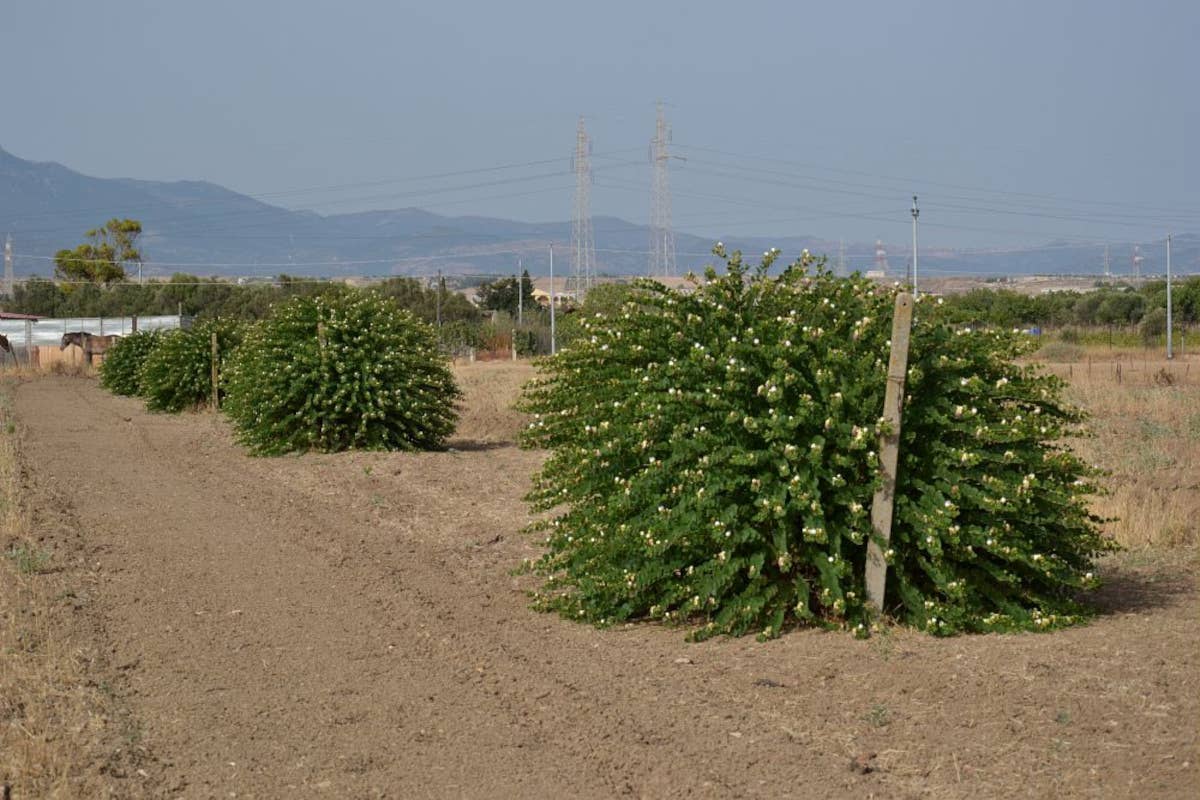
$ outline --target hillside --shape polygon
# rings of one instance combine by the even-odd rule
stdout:
[[[279,208],[208,182],[93,178],[56,163],[29,162],[0,149],[0,235],[8,231],[14,236],[17,275],[50,274],[52,253],[80,242],[83,231],[115,216],[139,219],[144,225],[143,250],[148,275],[166,275],[180,271],[209,275],[272,275],[280,273],[332,276],[396,274],[496,274],[513,272],[519,259],[534,275],[548,272],[548,243],[556,243],[556,270],[569,270],[570,221],[534,223],[478,216],[445,216],[415,208],[328,215]],[[1021,250],[948,251],[922,252],[920,265],[928,276],[951,274],[1099,274],[1103,245],[1053,243]],[[777,246],[789,257],[806,248],[836,258],[839,243],[810,236],[792,236],[770,239],[714,230],[711,238],[677,233],[679,271],[704,266],[714,240],[752,254]],[[593,219],[600,272],[616,274],[644,274],[649,235],[647,226],[613,217]],[[1173,262],[1179,272],[1200,272],[1200,236],[1177,236]],[[852,269],[873,266],[874,243],[846,243],[846,255]],[[903,276],[908,255],[907,244],[888,244],[891,274]],[[1114,274],[1128,274],[1131,245],[1111,245]],[[1145,273],[1163,271],[1162,245],[1143,247]]]

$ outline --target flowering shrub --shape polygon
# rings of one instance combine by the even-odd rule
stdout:
[[[134,396],[141,394],[140,370],[145,360],[161,341],[163,335],[157,331],[142,331],[121,338],[106,351],[100,369],[100,383],[104,388],[117,395]]]
[[[522,443],[552,451],[529,497],[535,511],[552,512],[533,527],[547,532],[546,553],[530,567],[545,580],[535,605],[603,625],[639,618],[698,624],[694,637],[753,632],[771,638],[792,622],[848,627],[865,634],[871,623],[862,584],[872,496],[880,481],[878,453],[894,294],[861,278],[837,279],[807,254],[776,278],[767,276],[774,252],[751,274],[736,252],[721,276],[712,268],[690,293],[643,281],[621,313],[586,318],[585,336],[555,358],[543,360],[520,405],[533,416]],[[1077,621],[1085,612],[1072,597],[1092,583],[1091,558],[1108,547],[1084,501],[1094,488],[1092,471],[1058,443],[1082,421],[1080,413],[1062,403],[1060,381],[1012,362],[1024,346],[1016,335],[957,331],[945,322],[936,303],[922,297],[914,320],[885,603],[889,615],[934,633],[1056,627]]]
[[[228,402],[225,407],[242,442],[261,455],[306,450],[338,451],[351,448],[401,450],[440,448],[455,426],[458,390],[445,362],[438,353],[435,331],[389,299],[371,292],[339,292],[291,300],[250,330],[227,375]]]
[[[189,329],[172,331],[161,336],[161,340],[147,356],[139,372],[140,392],[146,401],[147,408],[153,411],[177,412],[204,405],[212,400],[212,378],[211,335],[216,331],[218,338],[219,372],[241,338],[241,326],[227,320],[215,319],[199,323]]]

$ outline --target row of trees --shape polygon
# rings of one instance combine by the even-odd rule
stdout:
[[[41,278],[32,278],[16,286],[10,311],[54,317],[182,314],[203,318],[219,317],[252,320],[264,318],[271,306],[297,296],[314,296],[328,291],[334,284],[282,275],[273,282],[242,285],[223,280],[180,273],[168,280],[145,283],[116,282],[106,286],[98,283],[68,284]],[[439,315],[439,291],[414,278],[390,278],[373,287],[425,321],[435,322]],[[476,320],[480,311],[461,295],[443,288],[440,303],[440,318],[448,322]]]
[[[1008,328],[1034,326],[1052,327],[1077,326],[1134,326],[1160,317],[1165,326],[1166,281],[1151,281],[1136,287],[1125,284],[1103,285],[1089,292],[1055,291],[1031,296],[1004,289],[979,288],[962,295],[946,297],[944,301],[954,320],[965,324],[986,325]],[[1194,324],[1200,321],[1200,276],[1175,282],[1172,290],[1174,318],[1180,324]]]
[[[272,306],[298,296],[317,296],[329,290],[331,283],[282,275],[273,282],[241,285],[218,279],[179,273],[166,282],[132,283],[127,280],[127,267],[142,262],[137,242],[143,228],[137,220],[112,218],[103,226],[86,232],[86,242],[56,255],[56,281],[34,278],[17,286],[8,310],[42,316],[74,317],[170,314],[181,313],[195,318],[264,319]],[[944,299],[949,318],[960,324],[999,327],[1137,327],[1149,337],[1163,334],[1166,323],[1166,284],[1155,280],[1136,287],[1126,284],[1103,285],[1090,292],[1056,291],[1031,296],[1004,289],[981,288]],[[532,280],[527,270],[520,277],[506,276],[478,286],[476,305],[457,291],[449,291],[443,278],[435,288],[416,278],[389,278],[374,288],[425,322],[438,323],[444,345],[456,348],[486,347],[500,328],[508,335],[520,316],[519,351],[530,353],[548,349],[534,343],[549,341],[548,316],[535,301]],[[1200,322],[1200,277],[1178,282],[1174,288],[1175,321],[1186,326]],[[590,313],[615,309],[629,292],[626,285],[602,285],[589,293],[584,310]],[[559,322],[559,344],[568,343],[577,332],[569,314]],[[507,316],[498,320],[489,311]]]

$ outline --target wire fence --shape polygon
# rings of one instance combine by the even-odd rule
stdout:
[[[0,334],[8,340],[9,350],[1,353],[0,364],[7,368],[20,366],[35,367],[52,367],[59,364],[75,367],[85,365],[86,358],[78,345],[62,346],[63,335],[72,332],[84,332],[99,336],[110,335],[128,335],[136,331],[171,330],[190,325],[190,318],[180,315],[155,315],[141,316],[133,315],[118,317],[78,317],[27,319],[0,319]],[[93,362],[98,363],[101,359],[97,357]]]

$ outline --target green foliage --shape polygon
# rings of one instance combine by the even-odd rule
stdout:
[[[1167,329],[1167,316],[1165,308],[1155,308],[1144,316],[1138,326],[1144,341],[1148,343],[1152,343],[1165,334]]]
[[[187,330],[175,330],[165,334],[145,359],[139,374],[140,392],[150,410],[176,413],[204,405],[212,400],[212,365],[211,336],[215,332],[218,338],[218,371],[223,375],[226,363],[242,338],[242,328],[239,324],[226,320],[215,319],[202,322]]]
[[[224,406],[242,442],[260,455],[310,450],[337,451],[353,448],[384,450],[434,449],[441,447],[455,426],[458,391],[448,367],[437,352],[437,338],[432,328],[378,293],[349,291],[292,299],[250,330],[226,376],[228,399]]]
[[[437,288],[428,287],[425,283],[414,278],[389,278],[381,283],[376,289],[380,294],[393,299],[400,308],[407,310],[425,322],[433,323],[437,321],[440,303],[440,317],[443,324],[455,322],[476,322],[481,318],[478,309],[460,293],[448,289],[443,278]]]
[[[88,241],[71,250],[61,249],[55,255],[55,275],[63,281],[107,285],[126,279],[124,263],[140,261],[141,257],[135,243],[143,228],[137,220],[112,218],[103,226],[86,232]]]
[[[19,313],[31,314],[39,316],[55,316],[64,301],[65,296],[61,288],[56,282],[35,276],[15,284],[12,309]]]
[[[1084,326],[1130,326],[1138,324],[1142,317],[1157,308],[1166,309],[1165,281],[1148,281],[1136,288],[1125,284],[1103,285],[1083,294],[1069,291],[1056,291],[1030,296],[1004,289],[977,288],[964,294],[945,297],[945,312],[956,322],[979,326],[993,326],[1003,328],[1038,326],[1061,326],[1073,323]],[[1176,321],[1183,324],[1193,324],[1200,321],[1200,277],[1192,276],[1175,282],[1173,289]]]
[[[586,293],[583,304],[578,311],[571,313],[559,313],[557,320],[557,341],[559,349],[568,347],[581,336],[585,335],[584,324],[587,319],[594,318],[596,314],[609,315],[620,313],[627,302],[633,297],[634,287],[629,284],[612,283],[596,285]]]
[[[518,317],[518,311],[522,308],[527,314],[538,307],[533,297],[533,283],[526,269],[519,280],[515,276],[501,278],[478,287],[479,308],[503,311],[514,317]]]
[[[482,325],[478,323],[474,324],[461,320],[445,322],[440,328],[436,328],[435,332],[441,347],[446,351],[453,353],[460,353],[472,348],[478,349],[483,346]]]
[[[141,370],[150,353],[159,345],[164,335],[158,331],[142,331],[122,338],[107,350],[100,371],[100,382],[102,386],[115,394],[127,396],[142,395]]]
[[[641,618],[700,624],[693,636],[754,631],[769,638],[796,621],[866,631],[872,620],[864,602],[863,576],[872,495],[879,482],[879,441],[894,294],[860,278],[838,279],[807,255],[774,279],[767,275],[774,253],[753,273],[735,252],[724,275],[710,268],[692,292],[681,292],[643,280],[621,313],[584,318],[587,336],[540,366],[540,375],[527,389],[520,406],[534,416],[522,443],[551,451],[529,497],[535,512],[553,512],[533,527],[546,532],[546,554],[530,568],[546,580],[535,605],[603,625]],[[1082,419],[1060,400],[1061,382],[1012,362],[1029,346],[1024,336],[957,330],[937,304],[922,300],[914,323],[885,610],[899,620],[935,633],[1056,627],[1075,622],[1085,613],[1072,597],[1092,582],[1091,558],[1108,547],[1084,501],[1094,488],[1091,470],[1058,444]]]

